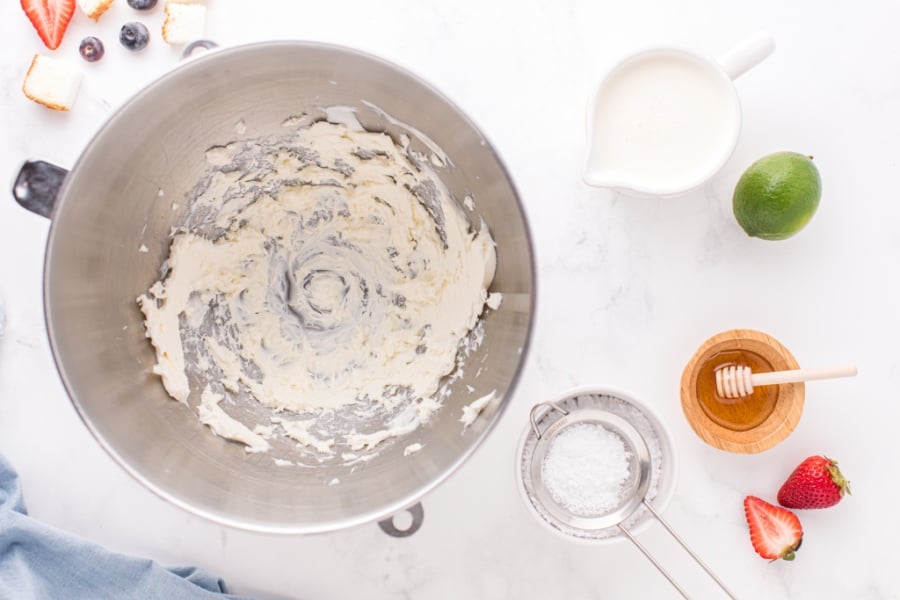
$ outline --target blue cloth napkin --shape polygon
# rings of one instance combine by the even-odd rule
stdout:
[[[0,599],[29,600],[33,599],[100,600],[106,599],[125,600],[171,599],[206,600],[238,597],[227,594],[224,581],[194,567],[165,568],[150,560],[120,555],[39,522],[27,515],[18,475],[4,457],[0,454]]]

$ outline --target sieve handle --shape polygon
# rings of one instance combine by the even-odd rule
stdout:
[[[533,406],[530,412],[530,421],[532,429],[538,439],[542,438],[542,433],[539,428],[537,422],[537,412],[543,407],[549,407],[549,410],[555,410],[561,413],[565,416],[570,413],[552,402],[542,402]]]
[[[714,573],[710,568],[686,543],[662,517],[645,499],[642,503],[656,519],[669,533],[708,574],[732,600],[737,600],[737,598],[719,578]],[[631,536],[626,531],[626,535]],[[620,526],[623,531],[625,530]]]
[[[689,597],[682,587],[681,588],[675,580],[647,549],[620,523],[618,527],[625,535],[644,555],[657,569],[681,595],[684,599],[689,600]]]

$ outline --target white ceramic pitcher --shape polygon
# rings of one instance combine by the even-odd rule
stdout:
[[[616,65],[598,87],[588,107],[587,124],[589,143],[584,179],[589,185],[616,189],[637,195],[674,196],[698,188],[722,167],[734,150],[741,127],[741,106],[733,81],[768,56],[774,50],[774,39],[766,32],[758,32],[715,61],[686,50],[668,47],[648,49],[628,56]]]

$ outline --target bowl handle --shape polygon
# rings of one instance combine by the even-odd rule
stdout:
[[[388,535],[399,538],[411,536],[418,531],[422,524],[424,519],[424,511],[421,503],[418,502],[405,510],[412,516],[412,521],[406,529],[399,529],[394,522],[396,515],[384,520],[378,522],[379,527]]]
[[[13,186],[13,195],[18,203],[26,209],[39,215],[47,218],[51,217],[59,191],[68,172],[63,168],[44,161],[26,161],[21,168]]]

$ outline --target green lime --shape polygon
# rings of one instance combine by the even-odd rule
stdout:
[[[796,234],[811,220],[817,209],[821,195],[821,180],[820,175],[810,156],[792,152],[776,152],[754,162],[743,174],[736,185],[733,198],[733,211],[738,222],[748,235],[768,240],[783,240]]]

